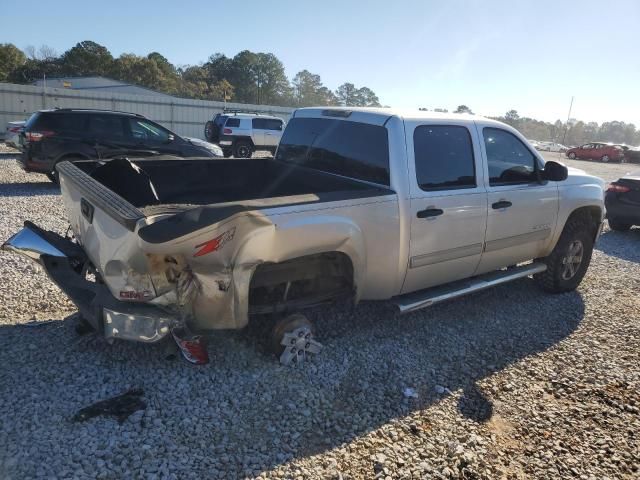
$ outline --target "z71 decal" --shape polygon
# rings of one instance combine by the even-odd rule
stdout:
[[[223,248],[225,244],[231,241],[234,237],[236,229],[234,226],[233,228],[223,233],[217,237],[204,243],[198,245],[194,248],[199,249],[193,256],[196,257],[202,256],[219,250]]]

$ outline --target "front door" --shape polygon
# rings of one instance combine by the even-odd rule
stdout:
[[[275,148],[279,143],[280,139],[282,135],[283,127],[283,122],[278,119],[267,119],[265,126],[265,146]]]
[[[482,178],[480,146],[472,124],[463,121],[434,123],[420,121],[405,123],[409,161],[411,226],[409,263],[402,292],[406,293],[472,276],[480,260],[485,235],[487,212],[487,197]]]
[[[540,257],[552,240],[558,212],[558,188],[555,182],[539,182],[538,178],[541,162],[533,152],[515,134],[504,129],[491,126],[478,125],[479,135],[483,140],[483,154],[485,158],[485,176],[487,180],[488,202],[487,226],[484,251],[477,273],[482,273]]]

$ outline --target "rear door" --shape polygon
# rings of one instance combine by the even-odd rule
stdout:
[[[477,128],[482,139],[483,156],[485,160],[484,169],[488,194],[488,216],[484,251],[477,274],[540,257],[551,240],[555,228],[558,210],[558,188],[556,182],[538,181],[538,176],[542,164],[537,157],[515,133],[496,126],[484,126],[480,124]]]
[[[125,117],[113,114],[90,114],[88,121],[87,138],[95,145],[96,149],[101,157],[107,157],[123,150],[131,147],[130,139],[125,128]]]
[[[262,146],[266,145],[267,119],[261,118],[254,118],[251,120],[252,124],[252,137],[254,145],[258,146]]]
[[[405,126],[409,159],[410,207],[411,215],[410,254],[409,263],[402,292],[406,293],[472,276],[480,261],[485,234],[487,217],[487,194],[483,184],[480,146],[472,123],[449,121],[443,123],[419,121],[407,122]]]

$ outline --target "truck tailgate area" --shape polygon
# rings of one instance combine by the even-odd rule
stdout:
[[[119,301],[149,304],[172,310],[177,318],[188,316],[202,329],[240,328],[247,323],[249,311],[249,293],[253,274],[260,265],[329,252],[341,253],[359,264],[337,269],[363,272],[364,259],[361,255],[367,248],[361,226],[373,232],[372,239],[389,235],[388,218],[397,219],[397,200],[394,191],[364,182],[307,168],[270,160],[138,160],[116,159],[105,163],[96,161],[64,162],[58,166],[63,199],[74,234],[111,293]],[[384,243],[373,245],[375,256],[386,258],[380,265],[381,273],[397,262],[397,258],[384,252]],[[381,291],[383,284],[370,287]]]

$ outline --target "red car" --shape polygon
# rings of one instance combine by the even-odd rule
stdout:
[[[604,143],[594,142],[567,150],[566,156],[571,159],[584,159],[599,160],[605,163],[613,161],[623,162],[625,157],[625,151],[622,146]]]

